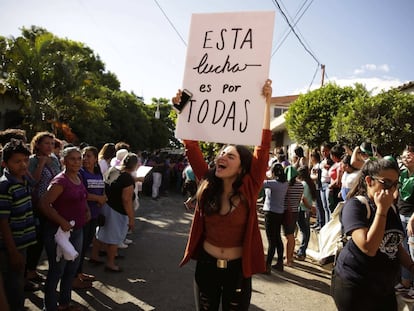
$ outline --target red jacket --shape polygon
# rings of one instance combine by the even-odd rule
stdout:
[[[243,243],[242,259],[243,273],[244,277],[250,277],[256,273],[260,273],[265,271],[265,263],[263,245],[258,224],[257,211],[256,205],[259,192],[263,184],[268,163],[271,135],[271,130],[263,130],[261,146],[256,146],[253,155],[250,172],[244,176],[240,191],[248,201],[249,211],[247,226]],[[180,264],[181,267],[191,259],[197,259],[200,250],[203,246],[204,230],[204,216],[201,210],[197,206],[193,219],[188,240],[183,259]],[[205,176],[208,170],[208,166],[203,157],[197,141],[185,141],[187,151],[187,155],[194,172],[200,180]]]

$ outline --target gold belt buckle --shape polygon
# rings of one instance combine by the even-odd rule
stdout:
[[[228,261],[224,259],[217,259],[217,268],[226,269],[227,267],[227,263]]]

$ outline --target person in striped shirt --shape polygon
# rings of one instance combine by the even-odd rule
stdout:
[[[31,184],[27,176],[30,151],[21,140],[13,139],[4,146],[2,164],[5,168],[4,172],[0,179],[0,268],[2,275],[6,294],[10,309],[19,311],[24,309],[24,286],[25,280],[24,275],[27,247],[36,243],[36,238],[35,225],[33,215],[31,195]]]
[[[288,187],[284,202],[285,208],[283,223],[283,227],[284,233],[286,237],[286,246],[285,250],[286,256],[286,260],[285,265],[289,267],[293,265],[294,257],[293,259],[295,244],[295,239],[294,234],[296,227],[296,223],[298,219],[299,210],[299,206],[303,196],[304,188],[301,182],[296,179],[298,175],[296,168],[292,166],[285,167],[285,173],[287,177],[288,183]]]

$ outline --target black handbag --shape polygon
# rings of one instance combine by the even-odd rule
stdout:
[[[101,227],[105,225],[105,215],[101,214],[99,214],[97,218],[97,225]]]

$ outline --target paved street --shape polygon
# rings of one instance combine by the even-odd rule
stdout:
[[[137,219],[135,232],[128,237],[135,241],[128,249],[120,251],[126,257],[118,261],[124,272],[120,273],[112,273],[104,272],[104,267],[93,267],[85,261],[85,272],[97,275],[97,280],[92,289],[75,291],[72,299],[89,310],[130,310],[191,311],[195,310],[193,295],[193,279],[195,264],[191,262],[182,268],[178,267],[185,245],[188,232],[192,217],[191,213],[186,211],[182,203],[184,198],[176,193],[155,201],[147,197],[141,198],[141,205],[136,214]],[[333,301],[329,294],[329,272],[310,262],[296,262],[292,268],[285,268],[285,272],[272,272],[272,275],[255,275],[253,279],[253,291],[252,302],[250,310],[254,311],[265,310],[282,310],[287,311],[310,310],[327,311],[336,310]],[[30,293],[26,304],[30,310],[41,310],[43,292]],[[40,271],[46,274],[47,265],[45,260]]]

